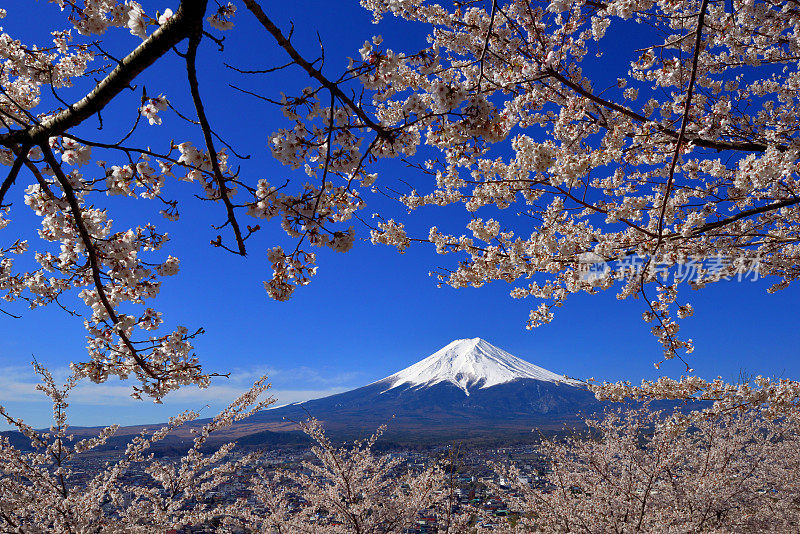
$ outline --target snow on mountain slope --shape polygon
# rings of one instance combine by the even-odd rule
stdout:
[[[449,382],[460,388],[468,395],[471,387],[477,386],[482,389],[524,378],[576,386],[582,382],[564,377],[516,357],[480,338],[455,340],[432,355],[378,382],[389,385],[386,391],[405,385],[412,387],[430,386],[443,382]]]

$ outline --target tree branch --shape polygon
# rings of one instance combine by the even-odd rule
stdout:
[[[17,155],[10,171],[0,187],[0,208],[2,208],[5,195],[14,183],[21,167],[27,160],[27,154],[30,146],[26,145],[21,147],[20,151]]]
[[[206,9],[207,0],[183,0],[174,16],[156,30],[134,50],[119,62],[112,72],[96,85],[92,91],[79,101],[60,112],[44,120],[40,123],[21,130],[10,131],[0,136],[0,145],[8,146],[13,143],[34,145],[46,143],[49,137],[60,134],[77,125],[101,110],[134,80],[137,76],[190,34],[191,30],[201,23]]]
[[[602,107],[622,114],[640,123],[652,123],[662,133],[671,137],[677,138],[680,134],[672,130],[650,120],[646,117],[630,109],[611,101],[602,98],[592,93],[555,70],[549,67],[543,71],[549,76],[557,80],[577,93]],[[766,144],[753,142],[745,142],[739,143],[706,139],[699,137],[690,137],[690,141],[699,147],[717,150],[731,150],[755,152],[764,152],[768,148]]]
[[[391,140],[393,136],[390,130],[376,123],[339,88],[337,84],[329,80],[317,69],[303,57],[299,53],[276,25],[269,19],[260,6],[255,0],[243,0],[246,6],[271,35],[275,38],[276,42],[285,50],[292,59],[296,63],[323,86],[330,91],[357,115],[366,126],[377,132],[380,137]]]
[[[64,192],[79,235],[83,243],[90,266],[93,280],[98,296],[114,326],[119,323],[119,318],[107,297],[100,273],[100,265],[92,239],[85,225],[80,207],[72,187],[47,143],[40,144],[45,160],[53,171]],[[161,379],[140,355],[127,335],[120,330],[117,333],[129,351],[131,356],[146,374],[157,381]]]
[[[480,94],[481,90],[481,82],[484,76],[484,70],[485,58],[490,45],[490,40],[494,24],[497,7],[497,0],[492,0],[492,6],[489,25],[484,42],[484,44],[479,61],[479,74],[477,84],[477,93]]]
[[[794,198],[781,201],[744,211],[725,219],[711,223],[706,224],[692,231],[689,237],[695,237],[714,229],[722,227],[747,217],[775,210],[794,205],[800,203],[800,198]]]
[[[238,254],[246,256],[246,249],[240,228],[235,216],[234,208],[229,198],[225,180],[219,165],[217,152],[214,146],[211,128],[205,113],[199,90],[195,60],[198,47],[202,37],[202,24],[200,24],[189,38],[189,44],[186,56],[187,73],[192,97],[206,144],[215,178],[222,200],[226,208],[228,221],[232,226],[238,247]]]
[[[685,106],[681,124],[681,128],[677,138],[673,156],[670,166],[668,178],[664,194],[663,202],[661,207],[657,230],[658,232],[658,238],[654,248],[654,252],[658,249],[663,239],[663,230],[664,220],[671,190],[674,182],[674,173],[680,153],[689,119],[694,86],[696,80],[698,63],[702,41],[702,28],[705,14],[708,4],[708,0],[703,0],[701,5],[697,23],[691,74],[685,100]]]

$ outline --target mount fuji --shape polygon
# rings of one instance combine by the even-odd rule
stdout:
[[[375,383],[389,385],[388,390],[403,386],[412,387],[428,387],[441,383],[448,383],[456,386],[469,396],[471,388],[483,389],[521,379],[530,379],[544,382],[568,384],[574,386],[581,385],[579,381],[567,378],[520,359],[480,338],[455,340],[430,356],[403,370]]]
[[[523,360],[479,338],[455,340],[426,358],[392,375],[360,388],[326,397],[265,410],[238,424],[251,427],[253,431],[285,431],[297,429],[295,422],[312,416],[322,421],[330,435],[342,439],[350,439],[367,435],[383,424],[389,425],[385,438],[397,442],[430,442],[451,439],[489,440],[513,435],[529,438],[532,429],[555,430],[579,421],[581,415],[602,409],[604,405],[580,381],[563,376]]]

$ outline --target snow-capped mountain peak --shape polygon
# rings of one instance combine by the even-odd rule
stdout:
[[[524,378],[555,383],[561,383],[576,386],[581,382],[557,374],[518,358],[480,338],[455,340],[430,356],[380,381],[389,386],[386,391],[404,385],[415,387],[431,386],[443,382],[449,382],[460,388],[469,396],[469,388],[477,387],[482,389]]]

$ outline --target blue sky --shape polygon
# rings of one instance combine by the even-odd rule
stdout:
[[[82,385],[73,393],[72,423],[82,425],[152,423],[189,407],[211,415],[261,374],[269,373],[278,403],[302,400],[349,389],[382,378],[425,357],[453,339],[478,336],[539,366],[575,377],[614,380],[679,376],[684,369],[679,362],[668,362],[657,372],[652,364],[661,359],[660,347],[641,318],[642,302],[616,300],[614,290],[597,296],[575,295],[557,313],[554,323],[530,332],[523,327],[534,300],[511,300],[506,283],[496,283],[480,289],[437,288],[429,270],[455,261],[422,246],[403,254],[360,240],[349,254],[319,251],[319,272],[310,286],[298,289],[288,303],[269,301],[260,283],[270,275],[265,249],[275,243],[289,243],[271,223],[250,246],[250,257],[243,259],[207,246],[216,233],[209,225],[222,222],[223,209],[192,200],[193,189],[181,183],[171,191],[183,201],[181,222],[154,221],[173,237],[165,251],[181,258],[181,274],[165,281],[157,303],[170,325],[202,326],[207,332],[196,341],[196,351],[209,372],[233,371],[230,379],[219,379],[205,392],[190,387],[167,397],[163,406],[128,399],[129,386],[114,380],[102,385]],[[701,376],[735,379],[740,372],[798,378],[800,337],[795,310],[800,292],[795,286],[773,295],[767,295],[768,280],[753,282],[726,282],[681,294],[695,306],[695,317],[682,321],[683,336],[694,338],[696,349],[689,362]],[[271,159],[266,147],[267,134],[287,124],[277,109],[230,90],[223,60],[244,68],[262,68],[284,63],[286,58],[240,5],[234,30],[226,34],[225,54],[215,52],[210,42],[204,44],[200,83],[213,125],[242,152],[253,155],[241,167],[253,181],[263,176],[277,183],[285,177],[304,179]],[[49,424],[50,407],[32,387],[36,380],[28,362],[35,356],[63,377],[68,362],[85,358],[82,320],[57,309],[27,310],[19,321],[0,315],[0,404],[37,427]],[[390,48],[408,48],[425,42],[419,26],[399,25],[389,19],[375,27],[369,14],[351,0],[332,2],[306,0],[290,3],[269,2],[270,15],[286,29],[291,18],[296,23],[295,44],[309,55],[315,53],[317,30],[326,48],[326,70],[338,72],[372,34],[381,34]],[[58,6],[40,2],[9,6],[3,28],[16,37],[47,40],[47,20],[59,21]],[[150,95],[164,94],[185,111],[186,78],[174,73],[179,57],[163,58],[142,80]],[[237,78],[243,85],[273,98],[311,84],[302,72],[295,70],[260,78]],[[110,199],[116,224],[140,222],[155,205],[142,209],[142,202]],[[138,140],[185,138],[185,129],[174,116],[165,113],[163,127],[142,127]],[[25,212],[21,199],[23,187],[17,186],[10,198],[15,202],[14,224],[7,229],[32,237],[35,218]],[[125,127],[140,93],[131,94],[129,105],[116,106],[105,115],[106,128]],[[425,210],[409,218],[410,228],[423,231],[441,215]],[[135,45],[138,39],[120,30],[110,46],[121,53]],[[366,210],[402,214],[398,206],[378,196]],[[382,168],[381,179],[406,178],[409,171],[394,163]],[[143,2],[149,13],[175,4]],[[193,132],[189,138],[199,145],[201,139]]]

